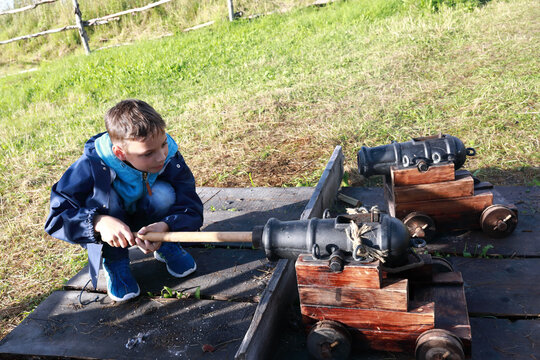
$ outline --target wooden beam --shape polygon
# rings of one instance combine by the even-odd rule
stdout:
[[[228,11],[229,17],[229,21],[234,21],[234,13],[233,0],[227,0]]]
[[[87,21],[83,21],[78,5],[77,0],[72,0],[75,8],[76,20],[76,25],[68,25],[61,28],[53,29],[37,33],[22,36],[2,41],[0,41],[0,45],[22,40],[28,39],[60,32],[64,31],[77,29],[81,35],[81,39],[87,55],[90,51],[88,43],[88,37],[84,28],[84,26],[95,26],[105,24],[109,22],[119,20],[119,17],[127,14],[145,11],[151,8],[170,2],[172,0],[163,0],[149,4],[143,7],[128,10],[113,14],[98,18],[91,19]],[[43,3],[52,2],[58,0],[43,0],[39,5]],[[206,24],[201,24],[206,26]]]
[[[132,9],[124,11],[98,18],[91,19],[85,22],[89,26],[95,25],[95,23],[109,19],[133,13],[142,12],[154,7],[170,2],[172,0],[162,0],[157,2],[149,4],[143,7],[137,8]]]
[[[27,6],[19,8],[0,12],[0,15],[14,14],[15,13],[22,12],[36,8],[37,6],[49,3],[53,3],[59,0],[41,0]]]
[[[456,180],[434,183],[403,186],[397,186],[393,187],[394,202],[398,203],[403,203],[438,199],[445,198],[451,198],[473,196],[475,188],[472,176],[456,176]]]
[[[453,214],[477,213],[479,215],[487,207],[493,204],[493,195],[491,191],[479,191],[473,196],[462,197],[456,198],[440,199],[402,203],[397,203],[394,205],[396,217],[401,219],[411,212],[419,212],[424,213],[440,221],[444,220],[444,217]]]
[[[398,281],[384,280],[381,289],[377,289],[315,285],[310,286],[306,285],[298,285],[301,304],[334,307],[358,308],[369,309],[381,309],[401,311],[407,312],[408,296],[408,279],[403,279]]]
[[[211,21],[201,24],[188,28],[184,29],[183,32],[188,32],[190,31],[199,29],[205,27],[213,25],[216,22],[214,21]]]
[[[88,42],[89,42],[88,36],[84,28],[84,23],[82,19],[82,15],[80,10],[79,5],[77,0],[72,0],[74,8],[75,18],[76,24],[81,40],[84,49],[86,54],[90,54],[90,50]]]
[[[435,322],[435,307],[433,302],[429,302],[421,305],[407,312],[387,310],[371,309],[360,309],[333,307],[315,306],[309,306],[301,305],[301,312],[303,316],[308,318],[315,322],[320,320],[331,319],[340,319],[340,322],[349,327],[360,329],[406,332],[412,332],[419,333],[434,328]]]
[[[344,267],[343,271],[338,273],[334,272],[327,266],[321,266],[321,261],[313,261],[310,256],[300,255],[296,263],[297,284],[308,285],[331,284],[337,287],[350,287],[361,288],[380,289],[382,282],[382,273],[379,269],[379,261],[366,264],[359,264],[353,263]]]
[[[391,168],[391,172],[392,184],[395,186],[412,185],[419,184],[434,183],[446,181],[451,181],[455,179],[455,174],[454,165],[452,162],[451,164],[435,165],[430,166],[427,171],[421,172],[415,167],[411,167],[403,169],[399,169]]]
[[[365,351],[365,345],[367,344],[371,349],[383,351],[402,352],[414,353],[415,347],[415,341],[420,334],[416,332],[383,331],[378,330],[356,329],[348,328],[354,340],[353,347],[358,348],[358,351]]]
[[[77,25],[69,25],[61,28],[53,29],[33,34],[27,35],[22,36],[14,38],[8,40],[0,41],[0,45],[22,40],[33,38],[40,36],[45,35],[61,32],[63,31],[77,29]]]
[[[300,219],[305,219],[315,217],[322,217],[324,210],[331,207],[336,198],[343,176],[344,169],[343,168],[344,158],[341,146],[336,146],[332,155],[315,189],[314,194],[308,203]]]
[[[279,316],[289,303],[283,300],[294,298],[291,291],[294,287],[294,272],[289,269],[294,269],[291,262],[287,260],[279,260],[270,280],[262,295],[250,325],[238,350],[235,356],[235,360],[256,360],[270,358],[268,349],[272,343],[272,339],[281,320]]]

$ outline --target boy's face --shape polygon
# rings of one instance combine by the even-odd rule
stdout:
[[[168,149],[167,138],[165,132],[161,132],[140,140],[126,140],[121,144],[117,144],[113,145],[113,153],[122,161],[127,161],[135,168],[140,171],[152,173],[158,173],[163,167],[168,154]]]

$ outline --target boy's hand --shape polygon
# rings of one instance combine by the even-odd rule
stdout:
[[[100,233],[102,240],[113,247],[120,247],[125,248],[136,244],[135,237],[128,226],[120,220],[114,217],[107,215],[96,215],[94,218],[94,227],[95,231]]]
[[[139,248],[143,253],[147,254],[155,251],[159,249],[162,243],[160,242],[152,242],[147,240],[143,240],[139,238],[135,238],[136,243]],[[169,228],[168,224],[164,222],[158,222],[146,226],[142,228],[137,233],[143,235],[149,232],[168,232]]]

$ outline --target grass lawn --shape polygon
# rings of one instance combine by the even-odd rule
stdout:
[[[8,333],[27,313],[85,264],[85,255],[79,248],[48,237],[43,230],[51,186],[80,154],[87,138],[104,129],[103,113],[122,98],[134,97],[146,100],[164,116],[170,133],[177,141],[200,186],[314,186],[335,146],[343,145],[351,185],[363,184],[356,172],[355,154],[362,145],[373,146],[441,132],[460,137],[467,147],[476,147],[477,156],[469,159],[465,166],[480,178],[499,184],[540,185],[539,125],[540,63],[540,8],[535,0],[490,1],[480,5],[470,3],[433,10],[422,5],[427,1],[399,0],[339,1],[323,8],[312,7],[250,20],[219,21],[212,27],[156,40],[143,40],[133,45],[97,51],[86,57],[81,53],[42,63],[36,72],[0,77],[0,214],[2,232],[0,236],[0,291],[1,337]]]

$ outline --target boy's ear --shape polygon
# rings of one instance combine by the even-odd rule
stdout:
[[[118,145],[113,145],[112,150],[114,154],[119,160],[124,161],[126,160],[126,156],[124,150]]]

